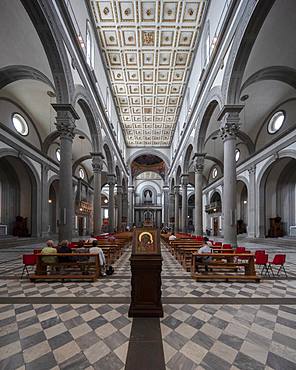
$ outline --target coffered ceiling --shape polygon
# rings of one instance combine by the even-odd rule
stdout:
[[[113,91],[118,111],[126,137],[129,146],[166,146],[170,144],[183,98],[197,40],[199,29],[207,0],[193,1],[99,1],[91,0],[92,7],[100,42]]]

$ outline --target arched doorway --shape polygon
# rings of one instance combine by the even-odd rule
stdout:
[[[246,184],[242,181],[238,180],[237,182],[237,232],[239,234],[243,234],[247,232],[248,220],[248,192]]]
[[[58,217],[59,203],[59,182],[58,180],[54,180],[50,185],[49,192],[49,196],[48,200],[49,206],[48,208],[49,212],[49,233],[52,234],[56,234],[58,233],[59,215]]]
[[[210,204],[206,207],[206,211],[210,214],[210,230],[212,235],[214,236],[218,236],[221,234],[222,224],[222,203],[221,196],[219,192],[215,191],[211,196],[210,200]]]
[[[288,157],[279,159],[271,164],[266,170],[261,179],[259,191],[260,204],[259,213],[259,236],[279,237],[290,234],[290,226],[295,226],[296,224],[296,170],[296,160]]]
[[[0,212],[1,224],[7,225],[7,234],[22,237],[37,236],[37,187],[34,175],[26,163],[25,163],[17,157],[8,155],[4,157],[0,158]]]

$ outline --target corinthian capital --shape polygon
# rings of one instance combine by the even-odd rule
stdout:
[[[193,158],[194,160],[194,172],[197,173],[202,174],[204,169],[204,165],[205,155],[207,154],[203,153],[196,153]]]
[[[98,173],[102,171],[103,169],[103,157],[102,153],[90,153],[92,157],[92,165],[93,171],[94,173]]]
[[[243,109],[243,105],[225,105],[221,111],[218,117],[218,121],[220,121],[220,132],[222,140],[224,141],[228,139],[236,139],[238,131],[239,131],[240,127],[240,122],[239,115],[242,109]]]
[[[67,138],[73,140],[73,139],[75,135],[75,120],[79,119],[79,117],[75,110],[71,104],[52,104],[53,107],[57,113],[56,122],[55,124],[57,128],[57,130],[61,138]]]

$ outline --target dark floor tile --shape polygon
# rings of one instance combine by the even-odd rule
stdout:
[[[76,310],[80,315],[87,312],[91,311],[93,308],[89,305],[84,305],[76,309]]]
[[[290,361],[271,352],[268,353],[267,362],[267,366],[268,366],[275,370],[294,370],[296,369],[296,365],[295,363]]]
[[[69,359],[61,364],[59,364],[60,369],[63,370],[83,370],[90,366],[90,364],[89,362],[83,353],[79,353]]]
[[[197,369],[197,365],[196,363],[192,361],[181,353],[179,352],[177,352],[170,360],[167,364],[168,369],[173,370],[195,370]]]
[[[0,320],[0,327],[3,327],[7,325],[11,324],[15,322],[15,317],[13,314],[13,316]]]
[[[33,309],[33,306],[29,304],[25,305],[21,307],[15,308],[15,314],[17,315],[21,313],[23,313],[29,311]]]
[[[171,329],[175,329],[182,323],[181,321],[177,319],[172,316],[168,316],[168,317],[163,320],[162,319],[162,324],[163,324],[171,328]]]
[[[272,338],[272,340],[283,345],[292,349],[296,350],[296,339],[282,334],[280,333],[274,332]],[[295,329],[296,328],[296,324],[294,324]],[[295,366],[296,368],[296,363]]]
[[[24,363],[23,354],[20,352],[5,359],[1,361],[0,362],[0,369],[3,370],[10,370],[15,369],[23,365]]]
[[[46,338],[43,332],[39,332],[35,334],[27,337],[20,340],[23,351],[24,350],[37,344],[42,342],[46,340]]]
[[[242,339],[235,336],[233,336],[227,335],[222,333],[218,339],[218,340],[227,345],[237,350],[239,350],[241,347],[244,341]]]
[[[93,332],[90,332],[76,339],[76,342],[81,349],[84,350],[88,348],[99,341],[100,340],[97,335]]]
[[[254,323],[255,323],[265,328],[267,328],[271,330],[274,330],[275,324],[275,322],[273,322],[262,317],[257,317],[259,316],[255,317]]]
[[[249,342],[254,344],[266,348],[264,349],[268,349],[270,345],[271,341],[271,340],[256,333],[251,331],[249,331],[246,338]]]
[[[213,317],[209,319],[207,323],[208,323],[216,327],[221,329],[225,329],[228,325],[230,323],[226,321],[218,318],[219,317]]]
[[[171,332],[171,333],[166,336],[164,340],[174,348],[177,350],[180,350],[188,341],[188,339],[183,336],[179,334],[174,331]]]
[[[280,324],[291,328],[295,327],[295,321],[289,320],[279,316],[278,315],[277,320],[276,322]]]
[[[185,323],[189,325],[195,327],[193,328],[200,329],[205,323],[205,322],[193,316],[189,317],[189,318],[185,320]]]
[[[117,311],[122,314],[127,314],[129,309],[128,305],[124,305],[117,307],[116,310]]]
[[[52,353],[48,353],[27,364],[26,365],[26,370],[48,370],[52,368],[57,365],[56,361]]]
[[[112,352],[102,358],[94,364],[92,366],[97,370],[117,370],[121,369],[124,365],[122,361],[117,357],[115,353]]]
[[[37,315],[39,315],[46,312],[53,310],[53,307],[50,305],[46,305],[35,309]]]
[[[102,315],[108,312],[113,310],[113,309],[110,305],[104,304],[106,305],[103,305],[97,308],[96,310],[98,313]],[[113,286],[112,288],[114,288]]]
[[[3,305],[5,306],[0,305],[0,313],[6,312],[14,309],[14,306],[12,305]],[[25,305],[24,307],[26,307]]]
[[[124,327],[130,323],[130,321],[125,317],[123,316],[121,316],[115,319],[116,320],[111,321],[111,323],[115,328],[119,330],[120,329]]]
[[[30,326],[39,322],[37,316],[33,316],[33,317],[28,318],[24,320],[20,321],[17,322],[19,330],[20,329],[22,329],[28,326]]]
[[[73,338],[70,333],[66,331],[48,340],[50,346],[52,350],[54,350],[59,347],[63,346],[63,345],[72,341],[73,339]]]
[[[19,332],[17,331],[10,333],[0,337],[0,348],[11,343],[15,342],[19,340]],[[1,331],[1,327],[0,329]]]
[[[60,318],[58,317],[55,317],[48,319],[41,322],[41,325],[44,330],[51,327],[56,325],[62,322]]]
[[[199,331],[191,338],[191,342],[192,341],[199,345],[208,350],[212,347],[215,342],[215,340],[204,333]]]
[[[201,363],[201,366],[206,370],[228,370],[231,368],[231,364],[212,353],[208,352],[203,359]]]
[[[237,367],[242,370],[264,370],[265,366],[259,362],[244,354],[240,352],[237,355],[233,364]]]
[[[56,311],[58,314],[62,314],[71,310],[72,310],[72,306],[70,305],[63,305],[65,306],[58,307],[56,310]]]
[[[84,323],[85,322],[80,316],[76,316],[78,317],[75,317],[64,322],[64,324],[68,330],[72,328],[76,327]]]
[[[120,332],[116,332],[104,339],[104,343],[113,351],[127,341],[127,337],[123,334]]]
[[[282,311],[293,314],[294,315],[296,315],[296,308],[291,307],[282,305],[278,307],[280,308],[279,309]]]
[[[97,316],[99,317],[93,319],[89,321],[87,321],[87,324],[94,330],[103,325],[107,323],[108,322],[104,317],[100,316]]]

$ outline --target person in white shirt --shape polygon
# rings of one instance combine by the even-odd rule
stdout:
[[[210,256],[200,257],[202,256],[197,256],[196,259],[196,268],[197,272],[199,272],[198,268],[198,264],[200,263],[204,263],[205,267],[205,272],[208,272],[208,264],[210,263],[211,259],[211,257]],[[208,244],[209,240],[205,236],[204,240],[204,244],[198,251],[199,254],[210,253],[212,252],[211,248]]]
[[[85,242],[88,243],[94,243],[92,242],[97,240],[94,235],[95,234],[91,234],[90,238]]]
[[[177,238],[174,234],[174,232],[172,232],[172,233],[169,237],[169,241],[172,241],[177,239]]]
[[[101,271],[102,275],[105,276],[106,276],[105,269],[106,271],[106,263],[105,256],[103,251],[98,245],[98,241],[96,240],[93,241],[93,246],[89,249],[89,253],[94,254],[98,254],[99,256]]]

